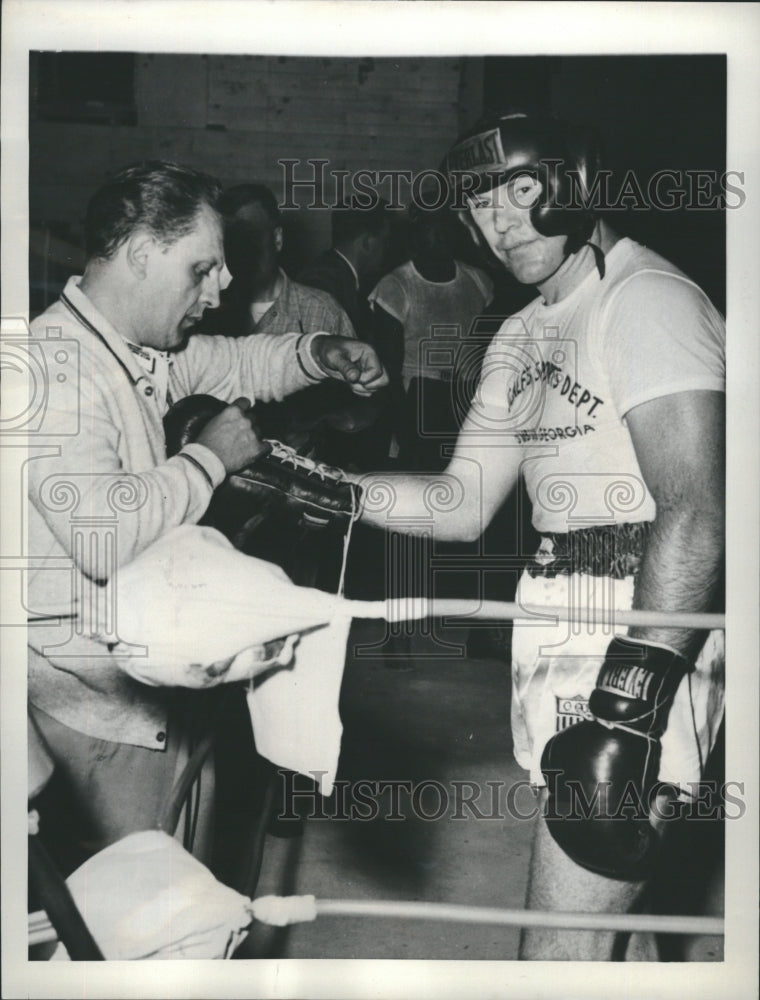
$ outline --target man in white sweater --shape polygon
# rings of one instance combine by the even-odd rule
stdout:
[[[59,300],[32,324],[32,338],[56,346],[56,380],[48,392],[44,424],[34,444],[44,445],[29,464],[29,553],[36,561],[28,580],[30,618],[71,614],[75,580],[104,581],[173,527],[199,521],[225,475],[252,462],[262,446],[246,414],[255,401],[277,400],[328,377],[347,382],[358,395],[368,395],[388,382],[373,349],[359,341],[317,333],[231,338],[190,334],[206,308],[215,308],[229,278],[224,259],[221,221],[215,207],[221,187],[213,177],[157,160],[125,169],[96,193],[89,204],[86,223],[88,262],[82,278],[71,278]],[[55,762],[74,819],[71,834],[86,855],[135,830],[155,826],[174,777],[185,761],[198,726],[208,714],[207,696],[194,696],[179,708],[182,691],[140,684],[122,670],[116,659],[63,618],[29,627],[29,711]],[[167,460],[162,420],[172,402],[194,393],[209,393],[231,404],[207,424],[195,441]],[[208,857],[213,814],[213,780],[206,769],[185,820],[186,844],[200,858]]]

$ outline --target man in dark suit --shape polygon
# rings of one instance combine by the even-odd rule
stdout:
[[[372,209],[335,209],[331,216],[333,246],[298,274],[298,281],[331,294],[350,319],[358,338],[375,346],[374,321],[367,297],[368,293],[389,265],[392,231],[388,205],[381,198]],[[390,437],[392,398],[389,393],[382,393],[377,399],[365,400],[348,399],[348,404],[332,421],[324,458],[339,466],[363,469],[382,467],[387,459]]]
[[[364,339],[371,331],[367,294],[384,271],[388,261],[391,242],[391,226],[387,203],[381,200],[371,210],[335,209],[332,214],[332,246],[315,261],[300,272],[297,279],[303,283],[330,293],[346,312],[359,338]]]

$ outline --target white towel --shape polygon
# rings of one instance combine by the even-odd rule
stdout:
[[[150,685],[198,686],[208,682],[203,667],[235,657],[223,681],[259,680],[248,696],[256,745],[259,753],[277,765],[315,778],[322,794],[331,795],[338,762],[342,732],[338,708],[351,617],[381,617],[386,604],[349,601],[314,588],[297,587],[278,566],[239,552],[218,532],[211,528],[185,525],[168,533],[126,566],[120,568],[109,583],[106,603],[114,602],[120,644],[114,654],[121,668],[142,682]],[[289,637],[278,662],[284,669],[268,670],[262,644]],[[79,609],[81,615],[98,602],[83,601]],[[130,647],[139,655],[119,655]],[[89,632],[98,632],[97,626],[90,622]]]
[[[186,525],[167,533],[126,566],[119,567],[99,601],[84,600],[78,609],[87,632],[98,635],[110,618],[101,614],[99,622],[86,619],[91,606],[115,605],[115,622],[121,642],[113,652],[121,668],[146,685],[199,686],[196,668],[236,657],[236,667],[225,674],[224,681],[249,679],[257,670],[262,645],[331,620],[341,599],[316,589],[296,587],[279,566],[241,553],[222,535],[212,528]]]
[[[322,795],[331,795],[337,770],[342,734],[342,726],[338,709],[351,617],[338,613],[329,624],[301,636],[295,651],[293,666],[266,678],[249,690],[248,701],[257,751],[276,765],[314,778]]]
[[[219,882],[205,866],[190,855],[176,840],[161,831],[143,831],[131,834],[91,857],[67,879],[67,885],[87,925],[106,959],[117,960],[190,958],[195,959],[228,959],[245,936],[252,917],[251,903],[246,897]],[[67,960],[69,956],[63,944],[59,944],[52,960]]]

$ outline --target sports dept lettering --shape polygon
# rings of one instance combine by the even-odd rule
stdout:
[[[579,695],[572,697],[555,696],[556,706],[556,731],[559,732],[577,723],[593,719],[588,707],[588,698],[584,698]]]
[[[515,401],[522,392],[530,386],[538,384],[546,384],[553,388],[557,388],[562,379],[562,370],[560,366],[550,361],[539,361],[531,365],[525,366],[520,374],[514,378],[507,391],[507,401],[510,412]]]
[[[514,377],[507,390],[507,403],[510,413],[515,402],[527,388],[544,385],[556,391],[578,410],[585,406],[585,414],[596,419],[595,410],[605,402],[590,390],[571,378],[559,365],[550,361],[540,361],[524,366],[520,373]]]

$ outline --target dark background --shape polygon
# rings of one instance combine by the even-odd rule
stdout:
[[[541,106],[598,129],[603,138],[604,165],[615,172],[611,190],[632,169],[644,184],[657,169],[726,171],[726,58],[722,56],[612,56],[365,59],[67,52],[30,54],[30,258],[33,316],[55,298],[69,274],[82,271],[82,220],[88,196],[110,173],[137,159],[163,156],[210,171],[228,184],[260,179],[282,197],[281,157],[327,159],[335,169],[409,169],[416,172],[437,167],[452,140],[484,112],[516,105]],[[702,286],[721,310],[725,311],[725,212],[722,208],[666,210],[614,211],[609,219],[619,231],[649,245],[673,261]],[[307,207],[300,195],[301,207],[286,214],[285,266],[296,270],[329,244],[329,212]],[[461,255],[472,252],[463,242]]]
[[[595,126],[602,138],[603,165],[612,170],[619,183],[630,169],[645,183],[657,170],[711,170],[722,176],[726,170],[726,58],[721,56],[592,56],[580,57],[485,58],[484,62],[484,106],[497,109],[507,103],[538,103],[565,117]],[[725,211],[682,208],[678,210],[616,211],[609,214],[609,220],[617,230],[656,249],[697,281],[721,310],[725,312]],[[741,170],[741,165],[729,164],[730,169]]]

